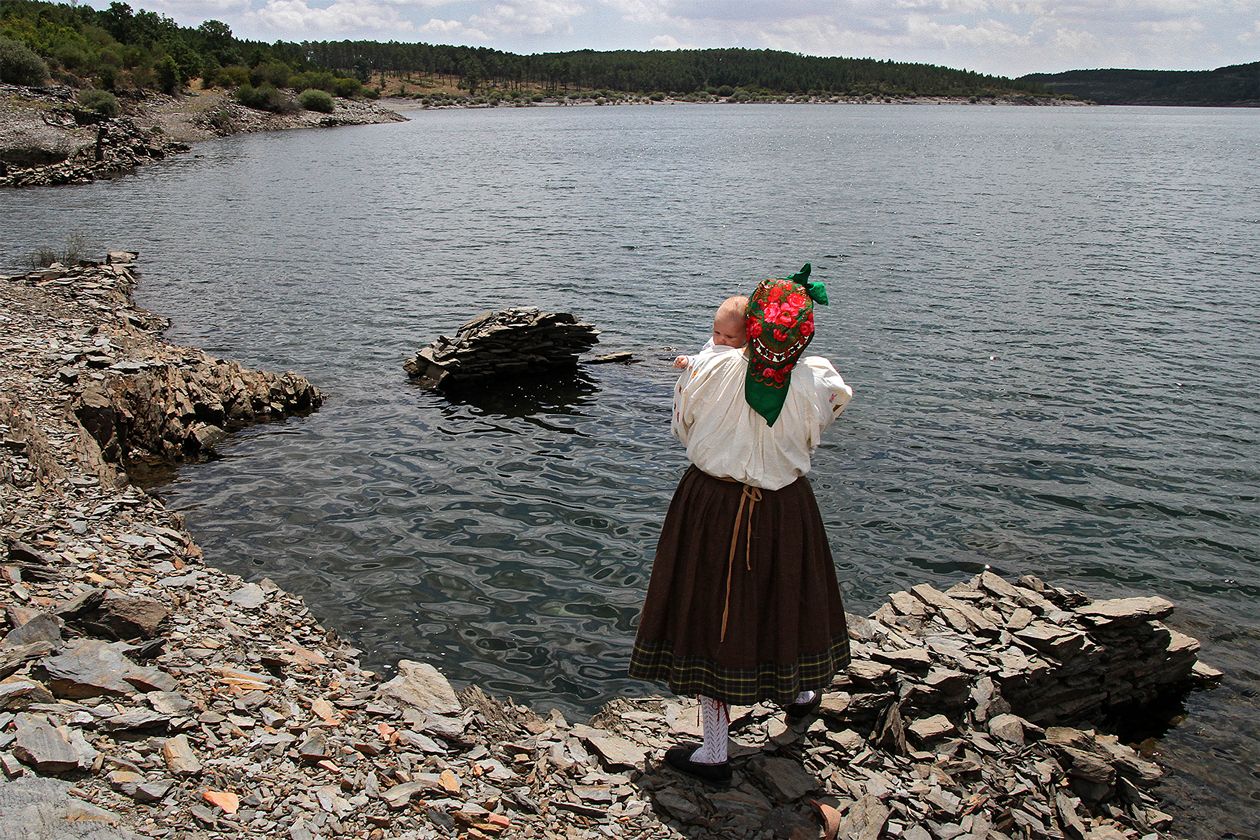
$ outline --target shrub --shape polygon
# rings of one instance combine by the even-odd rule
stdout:
[[[663,101],[666,97],[664,93],[658,91],[650,94],[650,100],[660,102],[658,101]]]
[[[359,95],[363,87],[362,83],[357,79],[349,77],[338,77],[333,80],[332,90],[331,92],[337,96],[345,98],[351,98]]]
[[[300,93],[298,97],[299,103],[303,109],[329,114],[334,111],[334,102],[332,96],[324,90],[309,88]]]
[[[365,90],[363,94],[367,99],[374,100],[378,100],[382,93],[380,89],[376,87],[372,87]]]
[[[265,83],[257,87],[247,84],[241,85],[237,90],[236,96],[239,103],[247,107],[278,113],[287,113],[296,110],[296,103],[289,97],[272,85]]]
[[[96,89],[86,89],[79,92],[77,99],[79,105],[86,110],[92,111],[106,118],[112,118],[119,114],[120,108],[117,98],[108,91]]]
[[[285,87],[289,85],[292,72],[289,66],[277,61],[271,61],[256,65],[250,72],[250,80],[254,86],[270,85],[276,88]]]
[[[716,90],[716,95],[720,97],[729,97],[734,94],[735,90],[731,85],[722,85]]]
[[[166,94],[173,94],[178,92],[182,81],[180,70],[174,58],[168,54],[164,56],[157,64],[155,68],[160,89]]]
[[[293,74],[289,80],[290,86],[296,89],[301,90],[314,88],[328,92],[333,92],[335,76],[330,72],[325,70],[311,70]]]
[[[83,48],[76,44],[65,43],[59,46],[53,51],[53,57],[62,67],[73,70],[88,67],[91,63],[91,59]]]
[[[76,265],[88,249],[88,242],[82,234],[74,233],[67,238],[63,251],[59,253],[55,248],[44,246],[29,255],[28,260],[32,268],[44,268],[56,263],[68,266]]]
[[[22,43],[11,39],[0,37],[0,81],[13,84],[34,86],[41,85],[47,80],[49,74],[47,64],[34,52]]]
[[[206,85],[227,88],[236,88],[249,83],[249,69],[240,65],[230,65],[216,68],[212,71],[207,72],[206,77],[202,82]]]

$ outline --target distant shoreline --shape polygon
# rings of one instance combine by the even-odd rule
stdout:
[[[775,104],[780,105],[958,105],[1032,107],[1067,107],[1096,106],[1095,102],[1049,96],[1013,95],[1000,97],[954,96],[855,96],[762,98],[743,100],[720,98],[705,101],[674,98],[656,100],[642,96],[628,96],[612,99],[601,97],[585,97],[578,99],[532,101],[503,99],[493,102],[459,101],[427,102],[421,97],[382,97],[377,103],[396,111],[460,109],[602,107],[625,105],[667,106],[672,105],[715,105],[730,106]]]

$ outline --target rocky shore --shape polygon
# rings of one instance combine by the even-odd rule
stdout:
[[[1157,596],[1095,601],[1027,576],[1011,581],[987,572],[942,591],[923,584],[895,594],[869,618],[850,616],[855,661],[825,695],[818,717],[791,728],[771,706],[733,710],[733,785],[719,790],[682,778],[658,763],[665,747],[700,732],[694,700],[658,697],[615,701],[585,724],[537,712],[470,687],[457,694],[437,669],[405,660],[388,682],[357,666],[357,652],[320,625],[300,600],[265,579],[246,581],[218,570],[184,529],[180,517],[128,481],[128,471],[150,459],[201,458],[232,427],[314,409],[321,396],[302,376],[252,371],[161,340],[162,320],[132,305],[136,255],[120,252],[103,261],[0,278],[0,837],[335,838],[814,838],[823,836],[952,840],[1156,838],[1170,829],[1155,792],[1160,768],[1104,730],[1107,718],[1220,676],[1197,660],[1198,642],[1164,625],[1174,606]]]
[[[124,114],[110,119],[100,119],[76,106],[74,89],[64,86],[40,88],[0,84],[0,187],[50,186],[85,183],[130,172],[136,167],[188,151],[191,143],[232,134],[299,128],[368,124],[401,121],[406,118],[375,103],[337,98],[333,114],[304,111],[278,114],[247,108],[234,101],[226,91],[210,90],[176,96],[151,93],[138,100],[125,101]]]

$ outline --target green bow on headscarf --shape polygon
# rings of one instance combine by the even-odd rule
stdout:
[[[805,263],[801,270],[784,279],[802,285],[813,300],[823,305],[829,304],[826,288],[822,282],[809,280],[812,268],[811,263]]]

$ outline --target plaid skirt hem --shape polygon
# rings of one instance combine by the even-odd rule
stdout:
[[[634,678],[663,683],[680,696],[703,695],[735,705],[753,705],[767,700],[782,705],[792,703],[801,691],[820,691],[828,687],[837,673],[849,666],[850,646],[847,634],[833,640],[828,650],[812,655],[803,655],[793,664],[766,663],[753,668],[737,669],[720,665],[710,658],[695,656],[675,656],[670,642],[651,643],[635,642],[629,666],[629,675]]]

